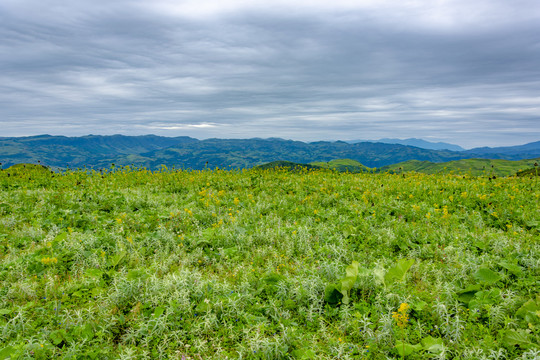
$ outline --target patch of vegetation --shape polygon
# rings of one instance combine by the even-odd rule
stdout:
[[[27,167],[13,175],[0,170],[0,359],[53,358],[109,359],[124,358],[223,359],[426,359],[537,359],[540,355],[540,257],[539,188],[530,177],[482,177],[441,174],[340,173],[326,170],[292,171],[277,169],[177,171],[164,168],[158,171],[117,166],[104,171],[66,171],[58,173]]]
[[[310,170],[314,169],[315,170],[323,168],[315,164],[306,164],[296,163],[288,161],[274,161],[265,164],[259,165],[254,168],[262,170],[275,169],[286,169],[292,171]]]
[[[347,172],[354,173],[367,172],[371,171],[371,169],[363,165],[359,162],[355,160],[347,159],[335,159],[337,160],[332,160],[328,162],[313,162],[310,164],[324,168],[331,169],[341,172]]]
[[[525,170],[518,171],[516,174],[516,176],[520,177],[531,176],[540,176],[540,171],[538,168],[538,163],[535,163],[533,168],[532,168]]]

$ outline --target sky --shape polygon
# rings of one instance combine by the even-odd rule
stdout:
[[[540,2],[536,0],[353,0],[184,0],[1,0],[0,5],[0,136],[119,134],[232,138],[275,137],[305,141],[395,138],[420,138],[457,144],[464,147],[517,145],[540,140]]]

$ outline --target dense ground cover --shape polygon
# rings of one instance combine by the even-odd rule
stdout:
[[[540,298],[539,189],[535,179],[409,174],[342,174],[329,171],[288,172],[279,170],[213,171],[150,171],[124,168],[103,172],[68,171],[57,175],[39,168],[0,172],[0,358],[66,358],[287,359],[379,359],[404,357],[414,359],[536,359],[540,354]]]

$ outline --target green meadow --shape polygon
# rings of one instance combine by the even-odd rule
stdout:
[[[36,165],[0,171],[0,359],[490,359],[536,359],[540,358],[540,188],[535,177],[404,173],[343,173],[322,169],[288,171],[281,169],[178,171],[163,168],[157,171],[124,167],[100,171],[75,171],[53,172]]]

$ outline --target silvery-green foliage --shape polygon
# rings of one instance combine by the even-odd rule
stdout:
[[[362,337],[366,340],[370,339],[374,337],[374,333],[371,327],[372,323],[370,318],[367,314],[363,314],[361,318],[359,320],[359,325],[361,332]]]
[[[503,307],[504,306],[497,305],[493,305],[489,307],[488,311],[489,319],[489,323],[491,328],[495,328],[504,323],[505,315],[505,311]]]
[[[141,358],[140,351],[139,349],[134,347],[128,346],[123,346],[119,349],[121,349],[118,360],[126,360],[139,359]],[[143,354],[147,352],[143,350]],[[144,358],[146,357],[141,357]]]
[[[25,310],[20,309],[15,315],[15,316],[5,323],[0,329],[0,338],[7,340],[17,337],[17,335],[21,335],[25,334],[25,331],[28,326],[27,325],[30,321]]]
[[[540,349],[530,349],[527,351],[525,351],[519,359],[522,360],[536,360],[540,359]]]
[[[375,333],[376,339],[379,342],[388,343],[393,341],[394,336],[393,327],[393,323],[394,319],[392,318],[391,313],[384,313],[380,315]]]
[[[38,290],[38,284],[34,282],[26,281],[19,281],[12,284],[8,289],[6,296],[6,300],[10,299],[14,301],[20,300],[24,300],[30,298],[35,298]]]
[[[477,347],[471,346],[470,348],[466,348],[463,353],[462,356],[466,359],[474,360],[481,359],[485,359],[486,357],[484,353],[484,351],[481,347]]]
[[[493,360],[502,360],[506,359],[506,351],[504,348],[500,348],[496,350],[490,350],[489,354],[488,359]]]

